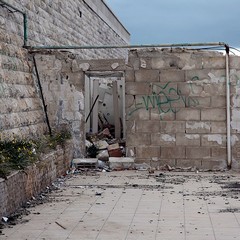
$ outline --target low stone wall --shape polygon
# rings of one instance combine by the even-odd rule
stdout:
[[[37,195],[49,185],[58,177],[65,174],[70,165],[72,159],[73,153],[72,142],[68,141],[64,147],[58,146],[56,150],[42,156],[40,161],[34,165],[29,167],[24,171],[15,172],[6,179],[8,180],[0,179],[0,217],[9,215],[24,204],[28,200]]]

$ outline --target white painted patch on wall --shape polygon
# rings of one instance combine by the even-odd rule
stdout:
[[[163,141],[164,140],[166,142],[175,142],[176,140],[176,138],[172,136],[167,134],[163,134],[161,137]]]
[[[90,64],[88,63],[81,63],[80,65],[79,63],[79,67],[82,71],[86,71],[89,70],[90,66]]]
[[[192,140],[201,138],[200,137],[200,135],[196,134],[185,134],[185,136],[186,138]]]
[[[186,128],[188,128],[192,130],[195,129],[205,129],[210,130],[210,124],[209,124],[202,122],[197,122],[190,124],[191,123],[186,123]]]
[[[133,150],[131,148],[129,151],[131,157],[134,157],[135,155]]]
[[[233,109],[232,112],[232,118],[231,125],[232,129],[239,131],[240,131],[240,110],[236,109]]]
[[[225,80],[225,76],[222,76],[218,77],[213,74],[214,73],[209,73],[208,75],[210,78],[210,82],[213,83],[223,83],[227,80]]]
[[[119,63],[113,63],[111,66],[112,69],[115,69],[119,67]]]
[[[144,59],[140,59],[141,68],[146,68],[147,66],[146,61]]]
[[[232,135],[231,138],[231,144],[233,147],[236,143],[237,141],[238,143],[239,139],[236,135]]]
[[[184,70],[191,70],[196,68],[196,65],[195,64],[191,65],[186,63],[186,65],[181,69]]]
[[[208,135],[207,138],[208,136],[208,141],[213,142],[217,142],[220,146],[223,142],[223,136],[219,134],[215,134],[213,135]]]
[[[136,124],[135,119],[132,126],[132,131],[135,132],[135,128]]]

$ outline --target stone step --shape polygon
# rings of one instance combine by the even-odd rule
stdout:
[[[135,165],[134,167],[134,160],[136,159],[129,157],[110,157],[109,160],[109,166],[111,170],[121,170],[130,169],[134,169]]]
[[[98,166],[98,159],[96,158],[76,158],[78,159],[73,159],[72,164],[73,164],[75,168],[97,168]]]

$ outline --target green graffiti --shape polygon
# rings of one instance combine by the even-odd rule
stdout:
[[[140,102],[136,103],[136,99],[134,95],[134,106],[133,110],[130,111],[128,115],[132,115],[135,112],[141,109],[145,109],[145,110],[149,111],[149,109],[157,109],[160,115],[161,114],[165,114],[170,112],[175,113],[177,113],[181,109],[174,107],[174,104],[178,103],[182,104],[186,107],[195,107],[200,104],[198,100],[188,96],[184,96],[178,88],[174,88],[169,86],[170,82],[169,82],[163,86],[157,84],[153,84],[152,87],[152,93],[151,95],[143,96],[142,97]],[[154,86],[157,91],[153,90]]]
[[[193,76],[195,77],[192,77],[190,84],[189,82],[189,87],[191,92],[194,93],[193,84],[194,81],[198,81],[199,79],[199,77],[197,76]]]
[[[240,79],[238,79],[236,83],[236,94],[235,99],[239,99],[240,95],[239,93],[240,85]]]

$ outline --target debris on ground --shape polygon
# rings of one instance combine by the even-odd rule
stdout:
[[[86,136],[86,140],[85,144],[86,150],[86,158],[95,158],[98,160],[105,162],[106,165],[109,165],[109,158],[112,157],[125,157],[126,155],[126,148],[125,139],[122,139],[114,138],[112,134],[112,127],[114,126],[111,126],[107,123],[105,123],[99,132],[94,134],[95,133],[87,133]],[[100,169],[106,169],[102,167],[101,163],[100,165]]]
[[[236,176],[228,174],[221,174],[213,172],[210,174],[206,173],[197,174],[194,172],[182,172],[165,170],[160,172],[150,168],[149,165],[143,164],[145,165],[139,165],[140,169],[146,168],[144,172],[138,170],[126,172],[124,174],[116,172],[112,172],[109,174],[103,174],[91,169],[84,170],[80,168],[81,173],[85,173],[80,177],[78,181],[74,182],[74,179],[78,179],[78,177],[73,175],[60,178],[50,186],[46,188],[46,190],[37,196],[33,196],[24,206],[20,213],[19,211],[12,216],[4,216],[0,224],[0,235],[3,227],[12,227],[12,225],[24,223],[27,219],[23,219],[23,215],[29,215],[30,211],[37,215],[41,213],[37,211],[33,212],[32,207],[47,202],[67,201],[68,196],[62,201],[62,195],[56,194],[62,191],[67,186],[69,191],[73,190],[77,196],[84,193],[85,189],[89,189],[88,193],[96,200],[95,204],[99,205],[105,204],[103,200],[107,192],[114,192],[114,189],[121,189],[120,192],[127,194],[130,188],[139,191],[137,190],[142,189],[144,190],[143,195],[147,192],[156,190],[164,193],[168,192],[172,196],[171,201],[172,204],[177,204],[178,199],[177,197],[181,197],[183,202],[193,201],[197,202],[198,201],[204,202],[204,206],[202,203],[197,209],[194,209],[196,215],[200,217],[207,214],[204,208],[206,202],[207,207],[218,203],[214,199],[221,199],[222,205],[217,210],[217,212],[223,215],[227,213],[239,213],[240,209],[238,206],[240,199],[240,185]],[[54,222],[59,226],[59,229],[67,229],[63,221],[58,220]],[[196,183],[198,187],[192,191],[187,191],[185,187]],[[211,184],[217,186],[217,188],[211,188]],[[67,177],[70,181],[65,184]],[[98,161],[99,166],[104,163]],[[206,184],[202,185],[203,178],[205,183]],[[152,223],[151,218],[148,223]],[[176,193],[179,195],[175,198]],[[106,165],[102,165],[103,169]],[[104,180],[100,179],[102,176]]]
[[[30,220],[24,219],[24,217],[29,215],[34,208],[35,207],[42,204],[56,201],[54,197],[50,196],[51,193],[58,191],[62,191],[61,187],[63,187],[65,182],[68,177],[69,176],[64,176],[66,177],[61,177],[59,178],[49,186],[46,187],[45,190],[40,193],[36,196],[34,196],[23,204],[21,208],[18,209],[13,213],[8,216],[4,216],[0,222],[0,229],[7,228],[11,228],[11,226],[19,224],[23,224]],[[32,213],[37,215],[41,213],[38,212],[34,213],[35,212]],[[0,230],[0,234],[1,236],[1,232]]]
[[[66,229],[66,227],[65,227],[61,224],[56,221],[54,222],[63,229]]]

